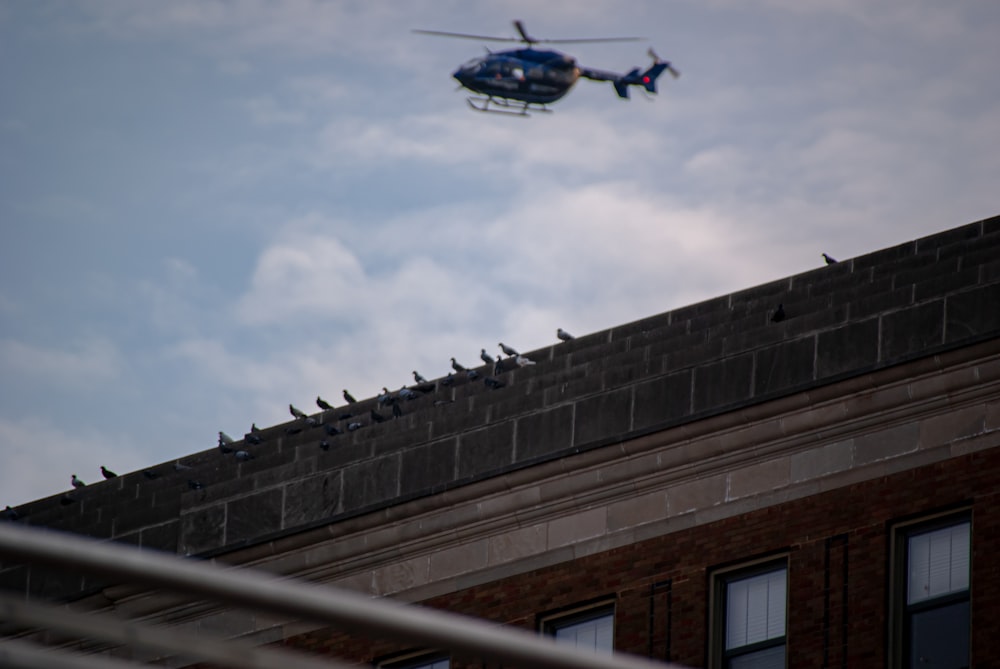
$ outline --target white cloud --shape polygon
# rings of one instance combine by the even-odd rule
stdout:
[[[293,231],[286,229],[280,241],[265,249],[259,258],[251,280],[250,290],[239,300],[235,310],[241,322],[251,325],[284,321],[291,316],[310,317],[323,320],[350,318],[356,300],[366,298],[366,279],[364,269],[356,256],[338,240],[332,237]]]

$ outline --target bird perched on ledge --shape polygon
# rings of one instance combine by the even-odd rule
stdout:
[[[230,446],[235,442],[230,436],[219,430],[218,447],[221,453],[225,455],[230,453],[234,450]]]
[[[535,365],[536,363],[525,356],[518,355],[514,358],[516,363],[519,367],[529,366],[530,365]]]
[[[324,400],[321,397],[317,396],[316,401],[317,406],[322,410],[327,411],[332,410],[334,407]]]
[[[503,353],[509,356],[517,356],[518,352],[514,349],[506,345],[502,341],[497,345],[502,349]]]
[[[105,479],[109,479],[117,477],[117,474],[114,472],[101,465],[100,470],[102,474]]]
[[[563,341],[571,341],[575,339],[575,337],[561,328],[557,328],[557,338]]]
[[[291,414],[294,418],[302,419],[306,418],[306,414],[302,411],[298,409],[291,404],[289,404],[289,410]]]
[[[74,474],[71,477],[71,483],[74,488],[82,488],[87,485]]]
[[[488,365],[492,364],[493,360],[491,356],[486,353],[485,349],[481,349],[480,357],[483,362]]]
[[[786,318],[786,314],[783,308],[783,304],[779,304],[777,308],[770,318],[771,322],[777,323],[782,321]]]
[[[459,372],[465,372],[468,370],[464,366],[457,362],[453,356],[451,359],[451,366],[454,371]]]
[[[413,376],[416,383],[423,384],[428,383],[428,380],[420,374],[415,370],[413,372]]]
[[[343,396],[346,402],[350,404],[356,403],[356,399],[347,391],[349,390],[344,389],[343,392]]]
[[[821,254],[824,260],[827,265],[836,264],[838,261],[825,253]]]

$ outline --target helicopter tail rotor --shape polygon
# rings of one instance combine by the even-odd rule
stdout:
[[[665,66],[665,70],[670,73],[672,77],[676,79],[680,76],[680,72],[673,67],[669,62],[661,59],[651,46],[647,52],[649,56],[653,61],[655,66],[657,64],[662,64]]]

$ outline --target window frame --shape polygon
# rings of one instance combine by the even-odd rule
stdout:
[[[582,623],[607,617],[611,618],[611,647],[607,652],[612,653],[616,652],[615,643],[616,627],[616,603],[615,599],[604,598],[598,601],[576,605],[541,615],[538,622],[539,633],[556,639],[556,634],[559,629]]]
[[[450,669],[451,655],[447,652],[423,649],[421,650],[412,650],[386,657],[373,663],[379,669],[420,669],[440,661],[444,660],[448,661]]]
[[[709,613],[708,662],[706,666],[712,669],[725,669],[733,658],[766,649],[780,646],[785,648],[785,666],[787,667],[788,657],[787,652],[789,635],[788,630],[790,595],[789,577],[790,573],[788,552],[784,552],[754,560],[712,570],[709,579]],[[739,647],[739,652],[728,651],[725,647],[728,634],[727,622],[727,591],[730,583],[778,571],[785,571],[785,623],[784,634],[778,637],[748,644]]]
[[[971,614],[973,578],[972,568],[974,527],[972,507],[963,507],[894,523],[890,529],[889,547],[888,604],[889,636],[887,666],[893,669],[904,669],[909,663],[910,628],[913,615],[968,601],[970,619],[968,639],[970,660],[972,656],[971,639]],[[909,541],[912,537],[968,523],[969,529],[969,565],[968,586],[964,589],[929,598],[913,604],[908,604],[909,578]]]

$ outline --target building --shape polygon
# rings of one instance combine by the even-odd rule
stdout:
[[[696,667],[989,667],[1000,654],[1000,569],[992,557],[1000,532],[1000,217],[996,217],[527,353],[538,364],[519,368],[509,360],[499,389],[461,377],[413,400],[398,400],[403,416],[373,424],[370,410],[391,414],[375,397],[351,406],[349,419],[338,409],[263,430],[253,460],[238,462],[212,449],[186,459],[205,487],[192,491],[168,462],[155,468],[154,480],[137,471],[81,490],[64,506],[58,496],[18,507],[19,521],[269,571],[474,616],[572,641]],[[34,598],[73,600],[83,609],[154,621],[388,667],[491,666],[481,660],[285,619],[182,601],[161,592],[117,586],[74,573],[4,562],[0,587]],[[79,648],[128,656],[129,651],[85,644]],[[363,429],[345,429],[360,416]]]

